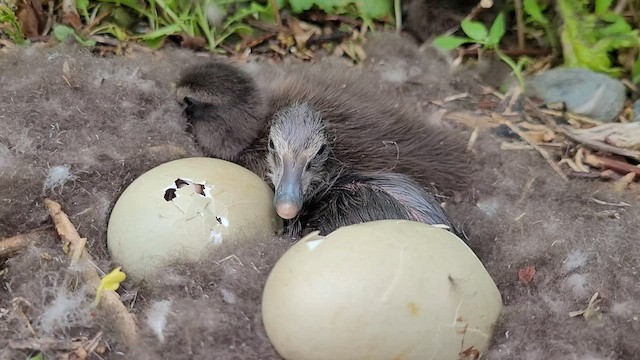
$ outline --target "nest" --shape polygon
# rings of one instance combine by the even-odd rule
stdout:
[[[166,266],[157,280],[136,285],[125,280],[116,291],[104,290],[99,307],[92,306],[100,279],[116,267],[106,249],[106,226],[110,210],[125,187],[148,169],[170,160],[202,154],[186,131],[186,124],[173,94],[173,85],[182,66],[203,60],[190,51],[169,49],[156,53],[132,53],[122,57],[101,58],[74,47],[8,49],[0,59],[2,91],[0,98],[0,232],[0,277],[4,289],[0,296],[0,359],[27,358],[41,352],[47,358],[78,359],[89,358],[184,359],[214,357],[218,359],[279,359],[264,333],[260,312],[261,289],[271,268],[291,243],[277,237],[252,240],[253,247],[231,244],[201,262]],[[472,247],[498,285],[505,305],[486,359],[540,358],[549,359],[594,358],[633,358],[640,350],[637,338],[640,311],[638,219],[640,215],[638,193],[631,181],[623,180],[628,172],[611,166],[613,160],[633,165],[633,156],[617,154],[603,145],[636,152],[613,141],[613,136],[602,138],[560,120],[566,114],[555,114],[517,96],[499,100],[464,72],[460,78],[449,75],[447,63],[426,48],[421,50],[390,35],[371,42],[366,70],[385,80],[384,86],[415,100],[416,106],[432,114],[431,121],[468,125],[462,128],[481,168],[471,189],[444,204],[453,217],[464,224]],[[601,181],[607,170],[615,171],[614,183]],[[525,105],[496,111],[496,106],[521,102]]]

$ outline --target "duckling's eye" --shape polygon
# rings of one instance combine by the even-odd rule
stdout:
[[[275,146],[274,145],[273,139],[272,141],[270,138],[268,146],[270,150],[274,150]]]

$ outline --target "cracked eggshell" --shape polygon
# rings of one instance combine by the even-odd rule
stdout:
[[[110,216],[107,234],[107,243],[113,259],[123,266],[124,271],[135,280],[152,276],[156,268],[177,260],[196,260],[226,242],[248,241],[279,232],[282,227],[282,221],[275,212],[273,205],[273,190],[254,173],[236,164],[213,158],[196,157],[176,160],[162,164],[146,172],[131,183],[118,199]]]
[[[265,285],[262,302],[263,320],[268,337],[280,355],[288,360],[321,360],[332,359],[351,360],[476,359],[488,349],[495,323],[502,308],[501,296],[494,282],[480,261],[464,242],[449,231],[412,221],[382,220],[339,228],[325,237],[313,233],[300,240],[281,257],[272,270]]]

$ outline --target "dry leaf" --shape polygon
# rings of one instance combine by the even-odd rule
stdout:
[[[594,317],[598,318],[598,319],[602,317],[602,313],[601,313],[599,305],[602,299],[597,291],[589,300],[587,308],[582,310],[574,311],[569,312],[569,316],[572,317],[582,316],[588,320]]]
[[[186,34],[181,34],[179,35],[180,39],[180,45],[181,47],[190,49],[195,50],[199,50],[204,48],[205,47],[207,43],[205,38],[200,36],[194,37],[190,36]]]
[[[534,266],[528,266],[518,270],[518,278],[522,283],[526,284],[530,283],[533,279],[536,272],[536,270]]]
[[[572,133],[593,141],[597,141],[621,148],[632,149],[640,149],[640,123],[636,122],[630,123],[613,123],[605,124],[586,129],[576,129],[572,131]]]
[[[78,14],[72,12],[68,12],[63,15],[62,19],[62,23],[66,25],[70,26],[76,30],[79,30],[82,26],[82,22]]]
[[[305,48],[308,40],[312,35],[317,34],[321,34],[321,30],[317,27],[314,27],[309,24],[305,23],[294,18],[290,18],[286,21],[292,33],[297,47],[300,49]]]
[[[41,31],[43,30],[46,23],[46,18],[42,9],[40,2],[33,0],[28,0],[20,3],[16,16],[21,27],[22,31],[27,38],[31,38],[39,36]]]
[[[632,172],[631,172],[614,182],[613,187],[614,191],[618,192],[622,192],[626,190],[630,183],[631,183],[635,180],[636,176],[636,174]]]

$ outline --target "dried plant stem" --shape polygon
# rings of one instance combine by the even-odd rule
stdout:
[[[522,51],[525,47],[525,33],[523,15],[523,9],[522,0],[515,0],[516,23],[517,28],[518,48]]]
[[[553,160],[547,151],[528,138],[529,137],[510,121],[498,114],[494,113],[491,115],[494,119],[508,127],[515,133],[536,150],[547,162],[556,173],[565,181],[569,181],[567,176]]]
[[[610,169],[623,174],[634,173],[635,175],[640,176],[640,167],[635,166],[628,163],[591,154],[587,154],[585,160],[589,165],[601,168]]]
[[[616,147],[597,140],[587,138],[586,136],[575,133],[570,127],[558,125],[552,117],[546,114],[534,103],[530,99],[526,98],[527,109],[531,110],[532,113],[555,131],[563,135],[574,142],[579,143],[592,149],[632,158],[640,161],[640,151]]]
[[[24,248],[34,241],[36,241],[46,235],[47,231],[35,231],[29,233],[16,235],[11,237],[0,240],[0,258],[5,258],[10,256],[16,252]]]
[[[282,26],[282,22],[279,11],[279,8],[276,0],[270,0],[273,12],[278,28],[279,28]]]
[[[49,214],[53,220],[58,234],[63,242],[63,247],[66,253],[70,256],[76,258],[79,263],[92,264],[94,263],[93,259],[84,246],[86,239],[81,238],[75,227],[70,221],[67,215],[63,212],[59,203],[49,199],[45,199],[44,202]],[[102,297],[101,306],[102,309],[115,317],[114,325],[118,330],[122,338],[127,344],[132,345],[138,343],[140,339],[139,330],[132,314],[130,314],[125,306],[120,300],[119,295],[114,291],[108,290],[104,290]],[[82,266],[81,276],[84,281],[97,289],[100,284],[101,277],[92,266]]]

